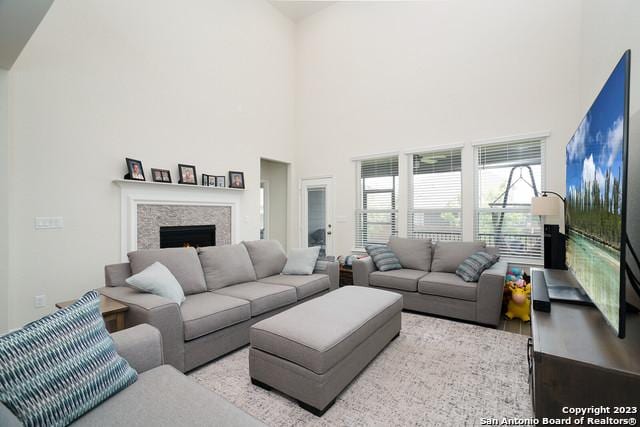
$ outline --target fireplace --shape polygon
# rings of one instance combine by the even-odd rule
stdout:
[[[160,248],[183,247],[196,247],[215,246],[216,238],[216,225],[199,225],[195,226],[160,226]]]

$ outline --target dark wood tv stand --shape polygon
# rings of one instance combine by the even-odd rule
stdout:
[[[535,417],[565,418],[570,415],[563,413],[563,407],[580,408],[595,406],[616,407],[628,406],[637,407],[637,412],[632,415],[607,414],[615,418],[640,417],[640,338],[640,315],[633,313],[626,314],[626,338],[620,340],[596,307],[556,302],[551,302],[551,312],[531,311],[532,337],[528,351],[530,381]],[[570,285],[575,285],[575,280],[569,271],[532,269],[532,286],[548,277],[550,281],[564,281]]]

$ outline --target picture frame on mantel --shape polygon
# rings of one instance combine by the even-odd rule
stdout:
[[[125,158],[128,172],[123,178],[129,180],[142,181],[146,181],[146,179],[141,161],[129,158]]]
[[[245,187],[244,176],[244,172],[234,171],[229,171],[228,176],[229,174],[229,188],[242,189],[246,188]]]
[[[179,172],[179,184],[197,185],[197,178],[196,169],[194,165],[178,164]]]
[[[171,179],[170,172],[169,170],[160,169],[156,169],[152,168],[151,170],[152,178],[154,182],[171,183]]]

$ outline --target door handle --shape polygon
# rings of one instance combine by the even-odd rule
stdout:
[[[332,234],[330,230],[329,232],[328,230],[327,235],[331,235]]]

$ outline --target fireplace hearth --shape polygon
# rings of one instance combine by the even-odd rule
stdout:
[[[189,225],[185,226],[160,226],[160,248],[191,247],[198,247],[215,246],[216,238],[216,225]]]

